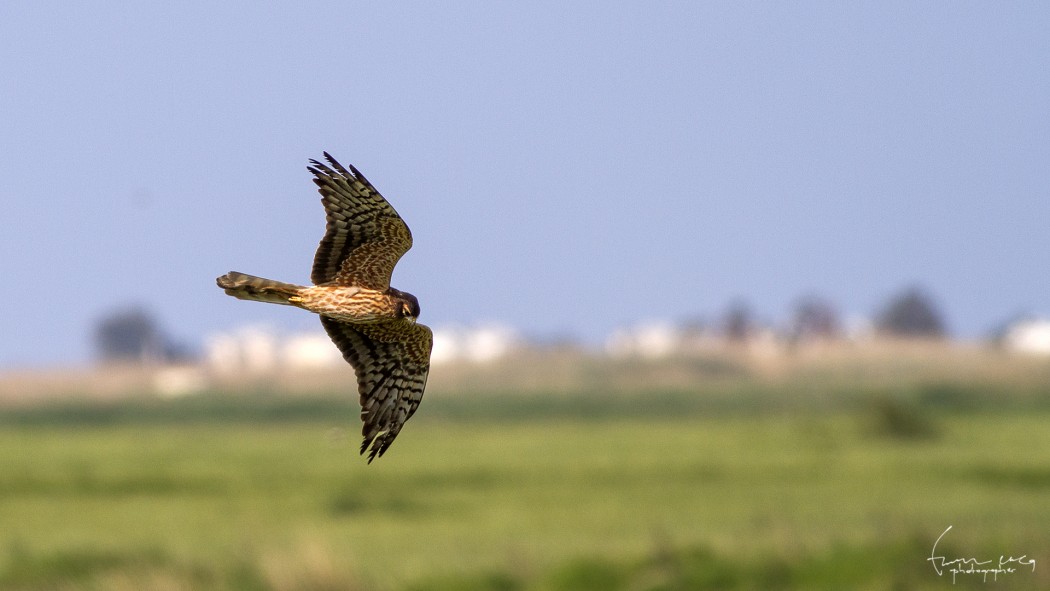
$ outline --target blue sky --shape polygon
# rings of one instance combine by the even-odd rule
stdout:
[[[361,169],[409,221],[416,243],[394,273],[394,285],[419,296],[427,324],[503,321],[532,336],[573,335],[594,342],[616,327],[642,320],[716,316],[739,297],[770,321],[784,319],[800,296],[819,293],[850,315],[869,315],[904,287],[919,282],[935,296],[955,334],[977,336],[1016,312],[1050,313],[1050,5],[1043,3],[809,3],[589,2],[470,3],[453,8],[421,2],[310,2],[277,4],[236,2],[6,3],[0,10],[0,274],[8,291],[0,323],[0,368],[90,362],[92,328],[99,317],[127,305],[144,305],[176,337],[193,345],[208,333],[259,321],[290,331],[316,327],[317,321],[299,310],[237,302],[214,287],[214,278],[230,269],[305,283],[323,224],[322,210],[305,166],[324,149]]]

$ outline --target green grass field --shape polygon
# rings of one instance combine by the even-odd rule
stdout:
[[[857,399],[841,405],[762,405],[773,393],[741,394],[739,406],[686,393],[634,393],[604,401],[597,395],[430,399],[385,457],[368,466],[358,456],[353,402],[342,398],[212,397],[99,405],[51,406],[3,413],[0,441],[0,589],[376,589],[932,589],[965,588],[1039,589],[1050,585],[1050,412],[1040,404],[1001,405],[994,399],[958,412],[944,409],[941,398],[962,396],[941,386],[925,393]],[[950,525],[954,527],[938,547],[946,557],[997,558],[1002,554],[1035,558],[1036,565],[983,584],[976,575],[937,576],[928,560],[934,541]]]

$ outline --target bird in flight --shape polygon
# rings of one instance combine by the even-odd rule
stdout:
[[[393,269],[400,258],[413,245],[410,230],[396,211],[354,166],[344,167],[325,151],[326,164],[312,159],[308,168],[321,195],[326,214],[327,227],[314,258],[310,287],[290,284],[236,272],[217,277],[217,285],[234,298],[295,306],[319,314],[322,326],[356,373],[363,422],[361,454],[369,451],[368,462],[384,454],[421,401],[428,373],[433,342],[432,329],[416,322],[420,309],[417,297],[389,286]]]

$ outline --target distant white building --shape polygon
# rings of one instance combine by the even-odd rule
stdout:
[[[521,344],[522,340],[518,333],[506,325],[492,323],[473,327],[451,326],[434,328],[434,343],[431,361],[434,365],[448,362],[462,360],[474,362],[488,362],[504,357]]]
[[[194,366],[182,366],[174,365],[159,368],[152,377],[154,391],[159,395],[165,397],[175,397],[198,393],[206,389],[208,383],[205,373],[201,368]]]
[[[213,334],[205,337],[204,348],[204,360],[209,368],[217,372],[229,374],[239,371],[241,367],[241,357],[238,342],[231,334]]]
[[[214,334],[207,338],[205,344],[205,359],[209,368],[219,374],[267,373],[279,369],[307,370],[341,366],[345,363],[341,353],[325,332],[319,331],[280,336],[268,327],[246,326],[229,332]],[[516,331],[501,324],[486,324],[475,327],[447,327],[434,329],[434,347],[431,360],[434,364],[457,360],[485,362],[501,358],[520,345],[522,340]]]
[[[648,358],[657,358],[669,356],[677,351],[683,343],[683,331],[666,321],[650,321],[633,327],[617,329],[606,339],[605,349],[608,354],[617,357],[625,357],[638,356]]]
[[[231,332],[210,335],[205,341],[205,358],[209,367],[216,372],[225,374],[238,373],[259,373],[273,370],[277,366],[279,359],[278,338],[273,330],[264,326],[246,326]]]
[[[1050,320],[1044,319],[1026,319],[1013,323],[1003,335],[1002,342],[1005,349],[1020,353],[1038,355],[1050,355]]]
[[[296,369],[318,369],[329,367],[338,366],[345,363],[339,350],[325,332],[318,331],[309,333],[302,333],[291,336],[282,342],[281,351],[282,362],[285,366]]]
[[[876,337],[875,323],[869,318],[861,315],[851,315],[846,317],[844,328],[844,335],[847,340],[857,342],[870,341]]]
[[[638,357],[650,359],[657,359],[677,355],[701,355],[713,352],[724,351],[735,342],[719,332],[699,324],[676,325],[668,321],[655,320],[646,322],[630,327],[617,329],[606,339],[604,349],[607,354],[614,357]],[[783,342],[775,331],[766,327],[755,327],[750,330],[746,340],[742,343],[748,351],[754,354],[774,354],[781,350]]]

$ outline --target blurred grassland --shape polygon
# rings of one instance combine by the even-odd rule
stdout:
[[[342,393],[220,392],[169,400],[144,396],[104,401],[62,400],[0,412],[0,589],[375,589],[943,589],[952,585],[926,562],[937,535],[954,525],[939,547],[943,555],[987,558],[1025,554],[1037,560],[1036,571],[1008,574],[995,583],[960,576],[957,588],[1040,589],[1050,587],[1050,390],[1045,364],[1008,360],[940,362],[892,357],[881,370],[875,362],[855,368],[761,370],[732,360],[710,361],[621,362],[603,372],[599,361],[583,359],[563,371],[604,376],[589,388],[495,385],[495,366],[455,383],[449,378],[432,391],[389,453],[369,466],[357,456],[356,402]],[[612,383],[618,371],[633,379]]]

